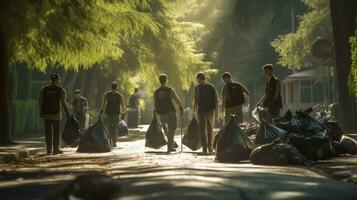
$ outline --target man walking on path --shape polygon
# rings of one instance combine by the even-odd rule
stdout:
[[[159,76],[159,80],[161,85],[154,93],[154,99],[153,112],[158,115],[168,139],[167,150],[169,152],[173,152],[177,150],[174,147],[174,137],[177,126],[176,107],[175,109],[174,103],[179,107],[181,116],[183,113],[183,109],[182,104],[176,93],[173,88],[167,86],[167,75],[163,74]]]
[[[63,153],[59,147],[60,136],[60,132],[61,108],[61,104],[68,118],[70,115],[67,105],[66,98],[66,93],[65,89],[59,86],[60,82],[60,78],[58,74],[52,74],[50,78],[51,80],[50,85],[46,86],[41,90],[39,100],[40,115],[44,119],[46,143],[47,155],[51,154],[53,152],[54,155]]]
[[[267,64],[263,66],[263,69],[267,80],[265,88],[265,94],[258,103],[258,105],[261,105],[265,108],[266,112],[266,120],[271,123],[272,123],[274,119],[279,118],[280,114],[280,111],[282,107],[281,86],[280,81],[274,74],[274,68],[272,64]]]
[[[135,88],[134,92],[135,93],[131,95],[129,102],[129,107],[131,108],[135,108],[135,109],[140,107],[140,97],[139,88]]]
[[[73,108],[73,112],[75,117],[79,122],[80,127],[81,129],[85,129],[86,117],[86,112],[88,108],[88,104],[87,99],[81,96],[81,91],[79,90],[75,90],[74,95],[74,99],[72,103]]]
[[[211,154],[213,151],[213,131],[214,115],[218,116],[217,115],[218,107],[218,99],[216,89],[213,85],[207,82],[204,73],[198,73],[196,76],[198,84],[195,88],[194,97],[194,102],[193,113],[197,112],[199,122],[201,138],[201,143],[203,147],[203,153],[207,154],[207,149]]]
[[[225,84],[222,96],[223,96],[222,103],[222,110],[221,108],[222,115],[223,115],[225,111],[225,123],[227,123],[230,118],[232,114],[236,115],[239,121],[239,123],[243,123],[243,111],[242,106],[245,102],[245,95],[249,97],[250,93],[246,87],[243,84],[233,81],[229,72],[225,72],[222,76],[223,80]]]
[[[102,108],[100,112],[100,118],[103,112],[105,112],[106,116],[106,122],[110,136],[110,141],[113,147],[117,147],[116,143],[118,135],[118,126],[120,119],[120,115],[123,115],[125,112],[125,106],[123,95],[117,90],[118,86],[118,82],[114,82],[110,85],[112,89],[104,94]]]

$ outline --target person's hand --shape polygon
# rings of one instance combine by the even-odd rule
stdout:
[[[180,114],[183,115],[183,112],[184,110],[182,106],[179,107],[180,111]]]

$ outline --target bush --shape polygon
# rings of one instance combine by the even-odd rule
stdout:
[[[38,102],[34,100],[15,100],[13,104],[13,109],[12,107],[13,112],[12,119],[13,124],[12,129],[13,127],[13,134],[19,136],[25,136],[30,134],[28,133],[37,133],[43,131],[43,125],[41,117],[40,119],[39,111]]]

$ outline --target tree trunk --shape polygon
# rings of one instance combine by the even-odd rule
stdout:
[[[340,111],[340,121],[342,126],[345,130],[352,131],[357,131],[357,125],[356,121],[357,117],[357,112],[356,103],[354,98],[351,94],[349,89],[348,82],[349,77],[351,70],[351,46],[349,42],[349,38],[354,34],[355,27],[356,7],[356,0],[330,0],[331,18],[332,23],[335,47],[336,61],[336,71],[338,91],[338,96]]]
[[[1,127],[0,135],[1,134],[2,143],[8,145],[8,144],[12,144],[11,127],[10,112],[9,91],[9,59],[8,52],[7,41],[4,35],[0,31],[0,66],[1,70],[0,77],[0,88],[1,94],[0,101]]]

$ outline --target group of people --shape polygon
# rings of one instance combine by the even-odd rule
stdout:
[[[60,107],[62,106],[67,116],[71,116],[67,106],[65,89],[60,86],[60,78],[58,74],[51,74],[51,84],[42,89],[39,100],[41,116],[43,117],[45,126],[47,154],[61,154],[62,152],[59,147],[60,133],[59,135],[60,115]],[[197,116],[200,128],[202,150],[205,154],[213,152],[213,129],[214,119],[219,117],[218,96],[215,86],[207,82],[205,74],[200,72],[196,75],[197,85],[194,90],[193,107],[193,114]],[[173,88],[168,86],[168,76],[162,73],[159,77],[160,87],[154,92],[153,99],[153,111],[160,121],[168,139],[167,152],[176,152],[174,138],[177,127],[177,108],[182,116],[184,109],[180,99]],[[241,124],[243,121],[243,105],[250,94],[249,90],[243,84],[233,80],[232,76],[229,72],[225,72],[222,76],[224,86],[222,94],[221,117],[228,121],[231,115],[236,115]],[[114,81],[111,85],[111,90],[105,93],[103,98],[103,102],[100,113],[100,119],[103,113],[107,115],[105,119],[110,137],[111,143],[115,148],[120,117],[125,115],[125,104],[123,96],[118,90],[118,83]],[[266,83],[264,96],[258,101],[257,105],[265,108],[266,112],[266,120],[271,123],[274,118],[279,117],[282,106],[282,100],[280,92],[280,81],[274,74],[274,66],[271,64],[267,64],[262,67],[267,79]],[[79,121],[82,128],[84,127],[85,119],[85,113],[88,107],[87,100],[81,94],[78,89],[74,93],[73,109],[74,115]],[[137,89],[130,99],[130,104],[139,105],[138,90]]]

